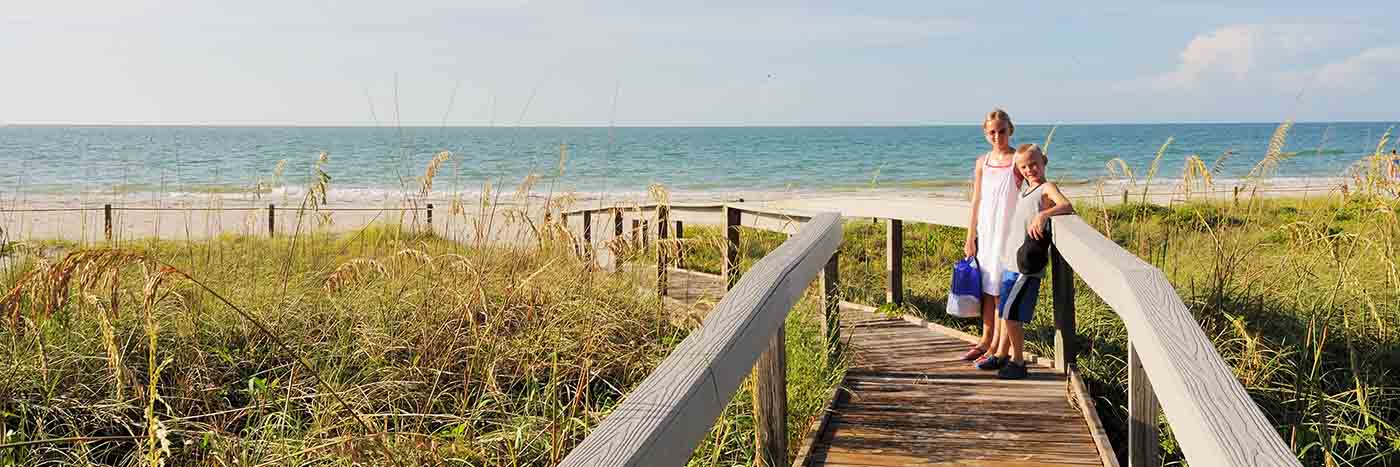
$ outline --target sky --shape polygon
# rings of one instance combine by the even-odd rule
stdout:
[[[219,125],[894,125],[975,124],[993,107],[1005,107],[1018,122],[1052,123],[1396,120],[1400,115],[1400,10],[1378,2],[1183,2],[1167,4],[1118,2],[872,2],[829,1],[581,2],[520,0],[340,1],[126,1],[6,0],[0,11],[0,123],[196,124]]]

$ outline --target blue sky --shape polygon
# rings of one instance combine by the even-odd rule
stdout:
[[[489,125],[763,125],[975,123],[992,106],[1005,106],[1018,121],[1039,123],[1326,120],[1395,120],[1400,113],[1400,14],[1377,3],[1271,2],[1136,4],[1121,2],[957,2],[559,2],[514,0],[398,2],[154,1],[91,2],[8,0],[0,13],[0,122],[364,125]]]

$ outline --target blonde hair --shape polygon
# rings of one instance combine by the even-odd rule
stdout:
[[[1008,129],[1008,134],[1014,134],[1014,125],[1008,113],[1002,109],[996,108],[988,113],[984,120],[983,124],[984,130],[988,123],[995,122],[1004,122]]]
[[[1015,152],[1018,154],[1026,154],[1038,156],[1040,157],[1043,163],[1048,163],[1048,157],[1039,145],[1032,143],[1019,145]]]

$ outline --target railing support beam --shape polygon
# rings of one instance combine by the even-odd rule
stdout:
[[[898,305],[903,303],[903,269],[902,265],[903,247],[903,222],[899,219],[886,219],[887,232],[886,245],[886,263],[887,267],[886,302],[892,304]]]
[[[593,265],[594,260],[592,254],[593,250],[592,243],[592,212],[588,211],[582,212],[583,232],[582,256],[584,260],[590,263],[590,269]]]
[[[1129,336],[1129,380],[1128,384],[1129,400],[1129,418],[1128,463],[1129,467],[1154,467],[1160,465],[1159,444],[1157,417],[1160,410],[1160,406],[1142,363]]]
[[[723,210],[724,217],[725,249],[723,259],[721,275],[725,290],[729,290],[738,281],[739,232],[738,228],[741,222],[741,210],[725,206]]]
[[[839,361],[841,354],[840,321],[839,264],[839,252],[833,254],[828,261],[820,274],[820,279],[823,316],[822,331],[826,344],[826,364],[830,367]]]
[[[107,243],[112,241],[113,226],[112,208],[111,204],[104,204],[104,236]]]
[[[787,467],[787,426],[786,360],[784,327],[780,326],[770,340],[766,349],[759,358],[753,370],[756,444],[757,465],[764,467]]]
[[[612,209],[614,229],[614,240],[615,246],[620,246],[624,233],[624,213],[622,209],[618,208]],[[620,270],[622,260],[620,255],[613,254],[613,267],[614,271]]]
[[[1067,374],[1069,368],[1077,362],[1078,342],[1075,303],[1074,271],[1053,243],[1050,250],[1053,308],[1055,332],[1054,338],[1055,354],[1055,367],[1057,371]]]
[[[677,239],[677,255],[676,262],[677,268],[684,268],[684,262],[686,246],[683,241],[684,237],[684,225],[682,221],[676,219],[674,229],[675,229],[674,238]]]
[[[668,278],[667,265],[667,246],[663,241],[668,237],[668,232],[669,210],[664,206],[658,206],[657,235],[656,249],[657,255],[657,290],[659,295],[663,297],[667,295]]]

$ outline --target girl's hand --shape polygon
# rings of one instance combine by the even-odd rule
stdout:
[[[1027,230],[1028,235],[1035,240],[1041,240],[1044,235],[1044,226],[1047,221],[1047,218],[1044,213],[1037,213],[1029,223]]]
[[[965,242],[964,249],[965,257],[970,258],[976,256],[977,250],[977,244],[975,238],[971,236],[968,236]]]

